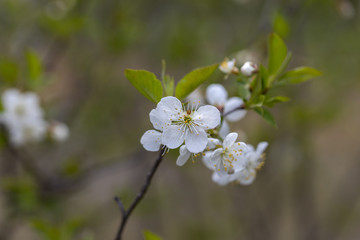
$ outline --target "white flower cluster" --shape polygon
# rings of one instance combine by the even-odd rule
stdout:
[[[17,147],[25,144],[29,142],[38,142],[44,139],[48,133],[55,141],[63,141],[67,139],[69,135],[69,130],[65,124],[56,122],[52,123],[48,123],[44,118],[44,114],[39,104],[39,99],[36,94],[31,92],[23,93],[16,89],[8,89],[3,93],[2,98],[3,111],[0,114],[0,123],[6,127],[11,144]]]
[[[149,151],[158,151],[162,145],[169,149],[174,149],[179,147],[180,154],[176,162],[177,166],[182,166],[190,159],[201,155],[205,165],[214,172],[212,177],[213,181],[221,185],[225,185],[231,182],[236,181],[244,185],[250,184],[254,181],[257,170],[264,164],[263,152],[267,146],[267,142],[260,143],[256,150],[250,145],[243,142],[235,142],[239,134],[230,131],[227,121],[237,121],[241,119],[245,116],[246,112],[243,108],[244,103],[242,99],[237,97],[228,98],[228,93],[222,85],[218,84],[211,84],[206,91],[206,100],[212,105],[207,105],[198,107],[194,102],[183,104],[177,98],[169,96],[162,98],[155,109],[150,112],[150,120],[156,130],[149,130],[145,132],[140,141],[144,148]]]

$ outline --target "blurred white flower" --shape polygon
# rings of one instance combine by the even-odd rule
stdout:
[[[9,135],[9,139],[12,144],[16,146],[20,146],[28,142],[37,141],[41,141],[45,136],[47,128],[47,124],[43,117],[43,112],[39,105],[39,100],[37,95],[33,93],[22,93],[16,89],[8,89],[3,93],[2,97],[2,101],[4,110],[0,117],[1,123],[5,125],[8,131]]]
[[[253,146],[251,145],[247,145],[248,149],[247,150],[244,154],[245,155],[245,159],[243,167],[243,170],[238,173],[236,177],[237,181],[242,184],[245,185],[249,185],[255,180],[256,176],[256,171],[260,169],[263,165],[265,160],[264,157],[263,153],[268,145],[268,143],[266,142],[260,142],[255,150]]]
[[[258,71],[258,67],[255,63],[248,61],[246,62],[245,62],[241,68],[241,70],[242,74],[249,77],[251,76]]]
[[[264,158],[263,153],[266,148],[269,144],[266,142],[262,142],[258,144],[256,151],[253,146],[248,144],[243,148],[243,157],[241,161],[237,161],[233,163],[234,166],[232,171],[228,174],[219,174],[215,170],[212,176],[212,180],[216,183],[222,186],[226,185],[231,182],[236,181],[243,185],[249,185],[255,180],[256,176],[256,172],[263,166],[264,162]]]
[[[242,109],[235,110],[243,105],[244,103],[242,99],[238,97],[233,97],[228,99],[228,94],[225,88],[220,84],[212,84],[207,87],[206,92],[206,98],[209,103],[217,107],[221,111],[222,111],[225,118],[222,124],[219,134],[223,139],[229,132],[229,128],[228,124],[225,120],[233,122],[241,119],[246,115],[246,110]]]
[[[66,124],[58,122],[55,122],[51,124],[50,129],[50,135],[52,139],[58,142],[62,142],[68,139],[68,138],[70,134],[68,126]]]
[[[235,59],[230,60],[226,58],[220,65],[218,69],[227,75],[232,74],[238,74],[239,70],[235,65],[236,61]]]
[[[215,171],[220,177],[229,174],[233,174],[235,170],[240,170],[242,167],[244,157],[243,154],[247,147],[245,143],[241,142],[235,142],[237,138],[238,134],[233,132],[227,135],[224,140],[221,147],[215,150],[211,155],[210,160],[211,164],[215,167]]]

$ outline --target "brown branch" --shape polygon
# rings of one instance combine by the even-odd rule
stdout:
[[[122,219],[115,240],[121,240],[122,238],[122,234],[129,218],[133,211],[144,197],[151,183],[151,181],[163,158],[165,154],[165,148],[162,148],[159,153],[159,155],[154,164],[148,173],[145,181],[141,189],[132,203],[128,209],[125,209],[123,204],[120,199],[121,198],[115,197],[115,199],[116,203],[117,203],[122,214]]]

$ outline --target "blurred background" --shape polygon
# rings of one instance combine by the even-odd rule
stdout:
[[[280,94],[290,97],[291,101],[271,109],[279,127],[274,129],[253,112],[232,126],[249,143],[255,145],[260,141],[269,141],[266,163],[255,182],[249,186],[234,184],[221,187],[211,181],[211,173],[199,160],[179,168],[175,163],[178,151],[171,151],[165,158],[145,199],[134,212],[125,231],[124,239],[142,239],[142,230],[148,229],[166,239],[176,240],[191,239],[328,239],[360,239],[360,129],[359,96],[360,56],[360,0],[268,0],[190,0],[0,0],[0,91],[13,87],[38,93],[48,117],[65,122],[72,132],[69,140],[61,144],[46,143],[29,145],[25,150],[43,172],[69,180],[78,179],[65,188],[51,191],[38,184],[35,177],[20,165],[1,154],[0,240],[20,240],[113,239],[120,223],[120,212],[113,199],[116,195],[121,197],[126,205],[130,204],[158,154],[144,151],[139,141],[143,133],[152,127],[148,115],[155,105],[143,97],[125,78],[123,73],[126,68],[146,69],[160,76],[162,58],[167,61],[167,72],[178,80],[193,68],[220,62],[227,56],[240,58],[250,52],[262,63],[266,64],[266,36],[275,30],[283,37],[293,55],[291,67],[306,65],[323,71],[323,76],[304,84],[279,89]],[[36,77],[29,74],[30,55],[42,64],[35,69]],[[218,71],[208,83],[222,81],[222,74]],[[233,79],[229,79],[224,84],[230,87]],[[237,93],[229,89],[230,97]]]

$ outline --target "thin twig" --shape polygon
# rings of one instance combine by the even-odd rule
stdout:
[[[133,211],[145,195],[151,183],[151,181],[163,158],[164,158],[165,148],[162,148],[159,153],[159,155],[154,164],[148,173],[145,181],[141,189],[132,203],[128,209],[125,209],[123,204],[120,199],[121,198],[115,197],[115,201],[116,201],[119,207],[122,214],[122,219],[115,240],[121,240],[122,238],[122,234],[123,232],[128,219]]]
[[[123,217],[126,213],[126,211],[122,202],[119,197],[116,196],[114,199],[118,205],[120,210],[122,214]]]

